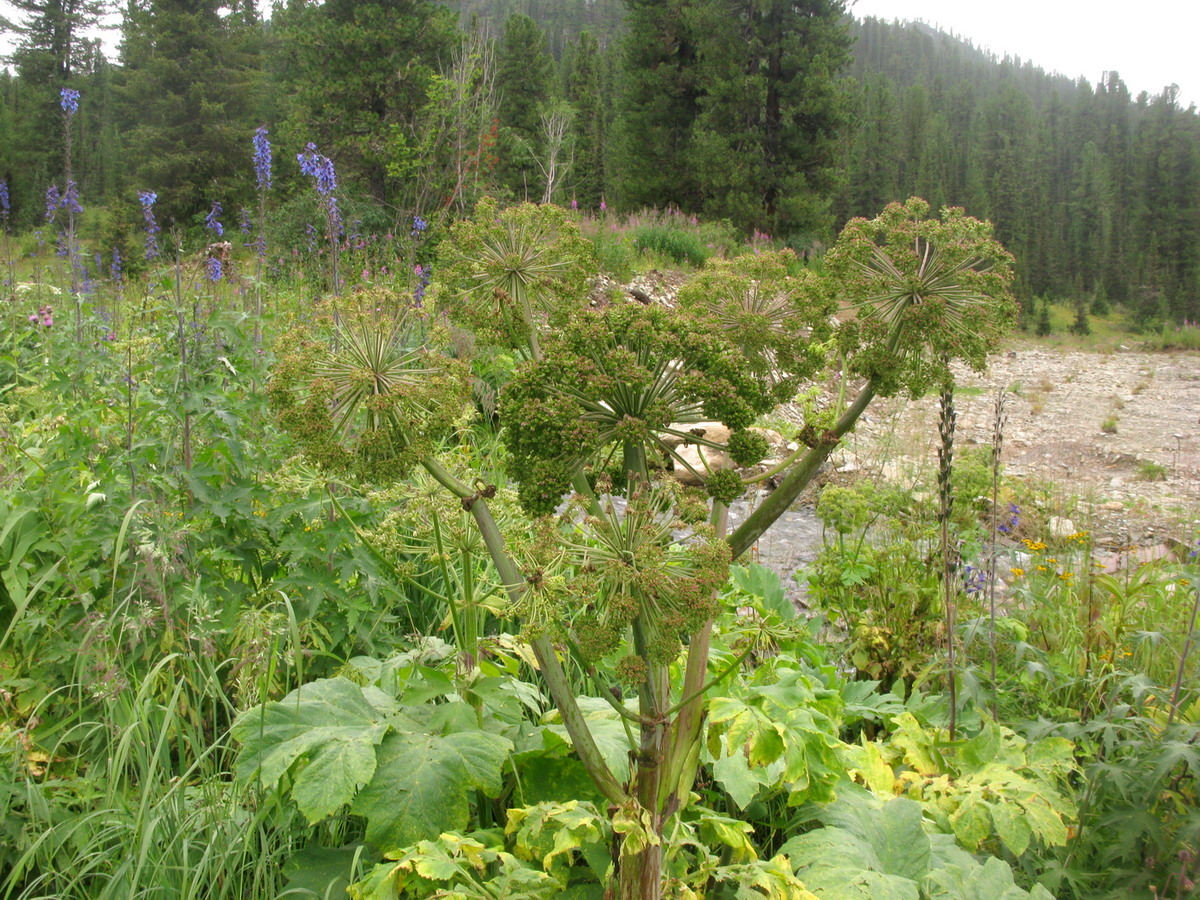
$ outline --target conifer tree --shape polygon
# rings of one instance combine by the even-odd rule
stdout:
[[[599,63],[599,47],[595,38],[587,31],[581,33],[573,53],[567,79],[567,98],[575,109],[575,115],[572,125],[574,140],[573,193],[581,207],[589,210],[598,208],[604,193],[604,126]]]
[[[123,27],[121,107],[128,145],[136,161],[133,175],[139,188],[157,191],[159,220],[189,224],[218,198],[232,206],[233,193],[247,183],[244,145],[254,126],[250,117],[258,60],[245,56],[239,32],[240,20],[220,14],[225,4],[219,0],[146,0],[128,5]]]
[[[542,157],[545,142],[541,114],[550,98],[553,78],[553,60],[548,50],[545,32],[531,17],[514,12],[505,22],[503,41],[499,52],[496,84],[499,95],[498,112],[502,129],[499,177],[513,195],[524,200],[541,196],[542,176],[536,161]]]

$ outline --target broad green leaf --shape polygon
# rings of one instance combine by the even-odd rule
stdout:
[[[469,793],[477,789],[491,796],[497,796],[501,789],[501,770],[513,745],[506,739],[494,734],[476,731],[442,736],[413,733],[391,733],[384,739],[377,751],[378,767],[374,779],[356,797],[351,811],[367,818],[366,839],[388,852],[423,840],[433,840],[442,832],[466,829],[469,818]]]
[[[1040,885],[1035,886],[1032,892],[1028,892],[1016,885],[1010,867],[1002,861],[994,857],[986,860],[983,865],[971,868],[963,867],[948,867],[931,873],[929,881],[929,900],[1011,900],[1051,900],[1052,896]]]
[[[967,796],[950,816],[950,822],[956,836],[963,845],[973,850],[977,849],[982,842],[987,839],[991,832],[991,824],[987,804],[978,795],[972,794]]]
[[[628,780],[630,773],[629,761],[630,743],[620,717],[603,699],[594,697],[578,697],[577,701],[594,739],[608,766],[617,780],[623,782]],[[570,737],[562,723],[548,725],[551,731],[570,744]],[[550,716],[557,718],[556,710]]]
[[[699,823],[699,834],[707,846],[722,845],[732,850],[732,862],[737,863],[748,862],[757,859],[757,853],[751,841],[754,829],[750,823],[722,816],[705,809]]]
[[[963,762],[966,770],[979,770],[994,760],[1001,747],[1001,732],[999,727],[995,722],[985,721],[983,728],[977,736],[963,743],[958,750],[959,759]]]
[[[741,810],[749,804],[763,784],[765,771],[761,768],[751,769],[743,752],[736,748],[731,754],[719,758],[713,765],[713,774],[715,779],[730,796]]]
[[[1010,852],[1019,857],[1025,852],[1029,845],[1032,834],[1031,826],[1021,810],[1014,806],[1004,802],[988,803],[988,805],[995,830],[1000,839]]]
[[[1067,828],[1060,815],[1048,805],[1036,798],[1023,806],[1032,831],[1048,846],[1060,846],[1065,844],[1067,840]]]
[[[746,593],[761,599],[764,611],[774,612],[786,621],[796,617],[796,610],[793,604],[787,600],[779,575],[773,570],[757,563],[752,563],[748,566],[740,566],[736,565],[731,567],[731,577],[737,587]]]
[[[842,754],[848,763],[849,771],[858,773],[867,787],[876,793],[887,796],[892,794],[895,781],[895,776],[891,767],[883,757],[879,744],[872,742],[865,742],[860,745],[852,745],[842,748]]]
[[[376,767],[375,746],[366,740],[353,741],[330,741],[313,754],[308,764],[300,770],[292,786],[292,798],[311,825],[336,812],[353,797],[356,792],[371,779]]]
[[[389,727],[385,717],[365,696],[359,686],[341,677],[308,683],[281,700],[243,713],[235,722],[231,733],[243,746],[236,768],[239,778],[247,782],[256,776],[273,787],[298,760],[302,769],[296,774],[297,802],[312,822],[351,801],[358,786],[370,780],[375,768],[375,745],[379,744]],[[346,771],[331,769],[346,765]]]

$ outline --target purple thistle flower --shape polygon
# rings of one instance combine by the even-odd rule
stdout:
[[[64,112],[68,117],[72,116],[77,112],[80,95],[80,91],[67,88],[62,88],[60,92],[60,105]]]
[[[205,220],[205,227],[214,231],[217,237],[223,236],[223,227],[218,218],[222,212],[222,208],[220,202],[214,201],[210,210]]]
[[[219,281],[222,276],[222,267],[221,260],[216,257],[209,257],[206,262],[207,268],[207,272],[206,276],[210,281],[215,282]]]
[[[153,212],[153,207],[157,199],[156,193],[149,191],[140,191],[137,197],[142,206],[144,218],[146,225],[145,259],[151,260],[157,257],[160,252],[157,236],[160,230]]]
[[[253,141],[253,147],[254,151],[253,158],[257,184],[259,191],[270,189],[272,185],[272,154],[271,145],[268,139],[268,131],[264,125],[256,129]]]
[[[62,204],[61,196],[56,184],[51,184],[46,192],[45,199],[46,203],[45,218],[48,223],[53,223]]]

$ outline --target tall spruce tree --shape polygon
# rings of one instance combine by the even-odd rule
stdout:
[[[159,221],[191,225],[217,199],[232,209],[234,194],[249,184],[245,146],[254,126],[250,114],[259,61],[245,54],[241,18],[221,15],[226,4],[218,0],[134,0],[127,8],[123,28],[121,106],[127,145],[133,157],[135,188],[157,191]]]
[[[430,81],[441,66],[450,67],[453,48],[459,39],[451,10],[428,0],[333,0],[317,5],[294,0],[276,12],[279,31],[272,62],[287,101],[287,120],[279,137],[299,149],[310,140],[336,163],[338,173],[347,183],[361,182],[372,198],[391,204],[400,188],[388,180],[387,168],[392,154],[393,130],[410,128],[427,102]]]
[[[692,127],[698,114],[697,49],[694,33],[688,18],[692,0],[627,0],[627,33],[622,43],[623,57],[618,80],[612,152],[611,184],[618,204],[625,209],[676,205],[689,210],[699,207],[699,187],[687,162]]]
[[[672,0],[660,3],[631,0],[627,46],[625,120],[621,139],[622,197],[626,203],[672,204],[728,219],[744,230],[756,229],[782,235],[813,234],[826,231],[831,222],[827,204],[834,181],[835,148],[848,111],[837,76],[849,59],[849,39],[842,0]]]
[[[594,209],[599,206],[605,190],[604,155],[604,119],[601,90],[599,44],[592,35],[586,31],[581,33],[570,60],[570,67],[567,78],[567,98],[574,108],[575,116],[572,125],[574,140],[574,160],[571,192],[584,209]]]
[[[541,158],[545,147],[541,113],[550,99],[554,74],[554,63],[548,49],[546,36],[540,25],[526,14],[514,13],[505,22],[503,41],[499,52],[496,85],[499,96],[498,110],[501,128],[498,176],[514,196],[523,199],[536,199],[541,196],[542,175],[536,160]]]

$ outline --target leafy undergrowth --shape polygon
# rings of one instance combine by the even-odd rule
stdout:
[[[48,283],[32,281],[8,316],[0,364],[0,894],[20,898],[539,897],[601,898],[629,859],[660,854],[665,896],[683,898],[1066,898],[1188,896],[1200,830],[1197,673],[1187,637],[1197,566],[1186,559],[1121,573],[1091,573],[1087,536],[1010,535],[1029,560],[994,625],[975,579],[955,584],[958,718],[951,736],[935,508],[882,489],[828,489],[819,508],[829,527],[828,545],[809,575],[812,616],[798,616],[772,572],[734,564],[709,525],[709,498],[662,485],[612,504],[625,476],[609,451],[640,427],[584,391],[644,374],[662,404],[697,395],[750,423],[757,410],[737,406],[762,379],[768,400],[789,391],[727,350],[709,299],[775,278],[813,304],[805,323],[752,304],[734,334],[796,369],[816,370],[835,349],[854,364],[854,336],[807,341],[828,323],[819,272],[773,252],[708,266],[682,303],[709,324],[688,334],[657,313],[610,317],[626,339],[696,357],[712,378],[704,383],[600,340],[577,321],[533,351],[521,344],[537,317],[559,315],[539,291],[597,264],[564,215],[552,227],[572,236],[556,256],[530,253],[528,282],[499,285],[466,315],[514,346],[475,348],[434,319],[413,330],[455,348],[445,367],[400,327],[319,334],[324,311],[311,305],[326,260],[298,255],[263,283],[203,280],[186,262],[151,270],[143,282],[107,285],[74,315]],[[550,422],[564,451],[605,450],[571,486],[579,506],[533,517],[506,472]],[[615,802],[593,773],[608,770],[621,791],[637,776],[647,730],[679,727],[697,680],[705,697],[690,757],[677,759],[661,822],[642,796]],[[363,276],[355,323],[397,322],[412,296]],[[331,416],[332,396],[355,398],[393,426],[392,445]],[[626,595],[651,596],[672,627],[636,638],[617,605]],[[347,250],[346,270],[373,275],[419,252],[378,246]],[[984,551],[978,510],[960,509],[951,523],[977,573]],[[675,707],[646,722],[640,702],[652,663]],[[543,442],[522,460],[530,481],[561,479]],[[433,304],[472,260],[444,254],[447,282],[413,283]],[[482,507],[507,537],[515,569],[499,570]],[[681,221],[654,221],[693,237],[719,257],[721,235]],[[413,404],[405,420],[378,407],[383,382]],[[499,212],[456,240],[504,241]],[[566,373],[575,416],[567,419],[547,399]],[[727,449],[750,456],[763,448],[748,428]],[[623,235],[607,231],[613,260],[632,267]],[[722,566],[717,597],[690,588]],[[699,674],[686,662],[700,640],[712,645]],[[369,384],[344,359],[355,354],[381,378]],[[272,402],[300,440],[285,437],[267,406]],[[372,486],[361,471],[404,474]],[[712,626],[691,630],[696,611],[713,614]],[[711,479],[722,491],[743,489],[738,478]]]

